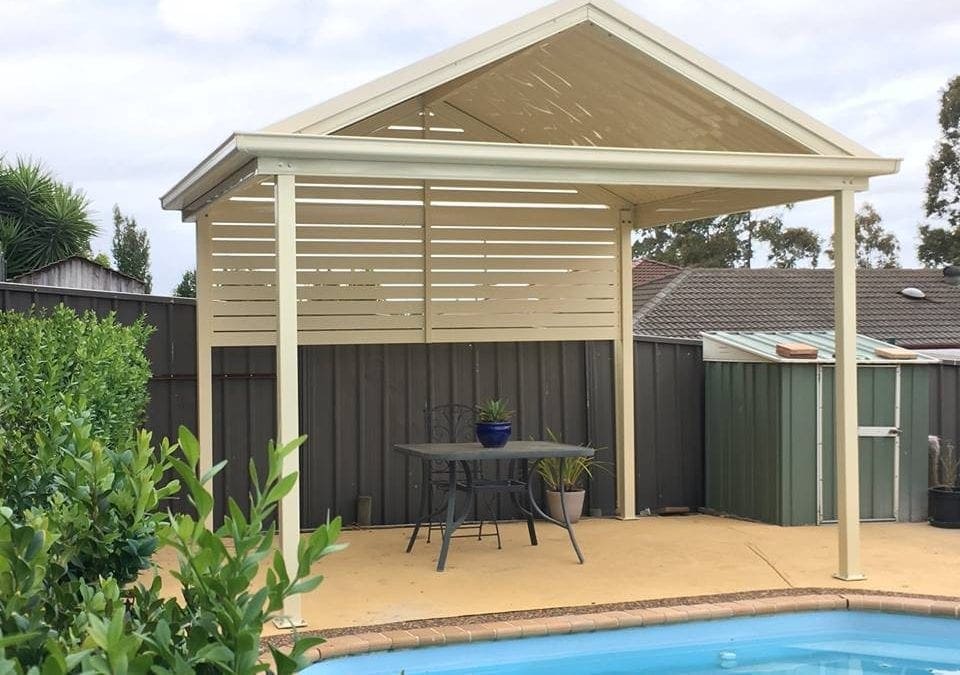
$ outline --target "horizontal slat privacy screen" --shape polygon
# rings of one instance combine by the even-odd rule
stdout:
[[[601,339],[615,339],[619,320],[618,261],[619,206],[602,200],[605,193],[565,187],[351,180],[310,178],[296,180],[298,319],[300,344],[328,344]],[[215,346],[274,344],[276,323],[273,182],[265,180],[215,204],[201,221],[201,227],[209,227],[212,313]]]

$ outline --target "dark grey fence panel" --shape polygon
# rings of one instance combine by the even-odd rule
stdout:
[[[668,507],[687,507],[695,509],[704,505],[704,372],[700,341],[634,337],[636,485],[636,507],[638,511],[649,508],[653,511]]]
[[[930,429],[929,433],[954,442],[960,442],[960,365],[950,362],[946,362],[931,368],[930,388]]]
[[[616,499],[613,344],[608,342],[546,342],[534,343],[422,344],[300,347],[300,400],[303,431],[309,436],[301,460],[304,527],[323,522],[328,509],[354,521],[358,495],[373,497],[373,521],[381,524],[410,522],[416,512],[421,469],[390,450],[394,442],[426,440],[424,409],[449,402],[473,404],[493,396],[506,397],[517,413],[515,431],[517,438],[542,437],[550,430],[565,441],[595,445],[607,470],[598,471],[590,485],[588,507],[613,514]],[[639,338],[635,341],[637,508],[703,505],[703,371],[699,343]],[[28,310],[32,306],[52,307],[61,303],[81,311],[89,308],[101,315],[113,311],[126,324],[143,314],[156,329],[147,348],[153,371],[146,425],[158,438],[175,436],[179,424],[196,430],[196,385],[195,308],[193,300],[0,284],[0,309]],[[265,449],[275,427],[275,378],[272,348],[219,348],[214,350],[214,458],[230,460],[222,480],[218,481],[217,502],[221,514],[227,493],[244,505],[249,489],[247,465],[252,455],[261,467]],[[942,403],[939,427],[955,425],[946,435],[956,436],[957,385],[955,368],[952,400]],[[501,516],[513,515],[509,503],[500,501]]]
[[[490,397],[506,398],[515,412],[515,438],[543,437],[548,429],[569,442],[601,444],[600,459],[612,467],[613,407],[605,404],[613,387],[609,343],[538,343],[359,345],[302,347],[300,351],[301,377],[301,426],[308,439],[301,455],[303,525],[310,528],[324,521],[328,512],[342,515],[347,523],[355,521],[358,496],[371,496],[373,522],[380,524],[409,523],[416,515],[421,478],[419,465],[392,451],[393,443],[428,441],[424,414],[427,409],[449,403],[474,405]],[[613,474],[601,473],[590,486],[589,505],[611,514],[615,498]],[[499,504],[501,518],[515,515],[506,499]],[[597,361],[605,367],[605,373],[591,378],[587,374]],[[503,472],[504,468],[492,466],[487,470]],[[592,405],[600,397],[601,406]]]

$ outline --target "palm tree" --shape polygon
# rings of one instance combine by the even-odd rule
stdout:
[[[14,164],[7,164],[0,159],[0,250],[6,262],[6,276],[13,277],[34,270],[72,255],[84,255],[88,252],[91,237],[97,233],[97,228],[88,215],[89,201],[81,191],[59,181],[37,161],[18,158]]]

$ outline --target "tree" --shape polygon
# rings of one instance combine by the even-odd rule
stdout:
[[[634,257],[644,257],[681,266],[708,267],[750,267],[754,256],[754,243],[763,240],[769,247],[768,261],[779,267],[794,267],[804,260],[813,266],[817,265],[821,248],[820,237],[810,229],[801,227],[784,227],[782,211],[763,218],[757,218],[749,211],[719,217],[687,221],[647,231],[633,245]]]
[[[800,263],[805,262],[809,263],[811,267],[817,268],[822,250],[821,237],[811,229],[803,227],[784,227],[781,217],[767,219],[759,225],[755,236],[769,245],[769,251],[767,259],[776,268],[796,268]]]
[[[928,176],[924,206],[925,216],[940,221],[940,225],[925,223],[919,227],[920,242],[918,249],[918,256],[921,262],[928,266],[950,265],[960,261],[960,75],[950,80],[941,94],[941,106],[939,116],[941,135],[936,147],[928,162]]]
[[[0,159],[0,249],[6,261],[6,275],[12,278],[74,255],[83,255],[90,249],[90,240],[97,232],[97,228],[88,215],[89,201],[82,192],[60,182],[38,162],[19,157],[14,164],[7,164]]]
[[[739,239],[739,218],[744,214],[735,214],[730,216],[693,220],[644,231],[633,245],[633,255],[681,266],[710,267],[733,267],[740,266],[743,256],[742,244]]]
[[[109,257],[106,253],[100,252],[95,255],[93,255],[89,258],[92,262],[96,263],[105,268],[110,269],[111,265]]]
[[[900,245],[894,234],[884,229],[881,217],[872,204],[865,202],[855,214],[856,259],[858,268],[896,268],[900,266],[899,255]],[[827,252],[829,259],[834,260],[833,243],[835,243],[831,234],[831,248]]]
[[[196,273],[195,268],[184,272],[180,281],[173,291],[173,295],[179,297],[196,298]]]
[[[114,235],[112,245],[112,255],[118,271],[143,281],[147,294],[152,290],[152,276],[150,272],[150,244],[146,230],[138,227],[135,218],[124,216],[116,204],[113,209]]]

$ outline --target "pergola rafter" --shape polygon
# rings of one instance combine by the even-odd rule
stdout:
[[[881,158],[736,75],[672,37],[606,0],[565,0],[258,132],[234,134],[163,197],[163,206],[197,222],[199,420],[205,467],[212,464],[210,349],[215,346],[276,345],[279,441],[297,437],[297,345],[329,344],[551,340],[609,340],[615,345],[618,511],[626,519],[634,516],[633,402],[631,240],[633,229],[830,196],[836,204],[837,278],[837,425],[841,579],[860,578],[858,523],[853,193],[868,188],[870,177],[897,172],[899,160]],[[295,493],[282,503],[280,525],[285,557],[294,561],[299,524],[299,499]],[[294,599],[286,614],[300,616]]]

